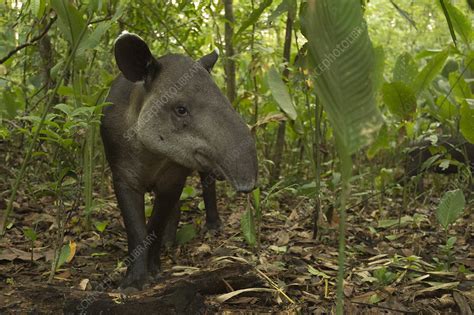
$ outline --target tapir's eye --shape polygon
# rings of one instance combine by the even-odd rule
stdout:
[[[188,111],[186,107],[182,106],[177,106],[175,109],[175,111],[177,115],[183,117],[181,116],[186,116],[188,113]]]

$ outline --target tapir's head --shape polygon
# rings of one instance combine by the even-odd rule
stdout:
[[[210,73],[218,57],[216,51],[203,57],[197,62],[186,56],[174,54],[156,58],[152,55],[146,43],[136,35],[125,32],[115,41],[115,57],[119,68],[126,79],[133,82],[143,82],[143,94],[130,96],[139,99],[141,106],[138,115],[137,137],[147,150],[166,157],[184,166],[194,170],[211,172],[223,175],[238,191],[249,192],[255,188],[257,176],[257,160],[254,140],[247,126],[222,93],[212,79]]]

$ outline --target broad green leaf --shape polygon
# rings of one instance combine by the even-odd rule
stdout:
[[[77,51],[77,55],[78,55],[82,54],[85,50],[89,49],[93,49],[97,47],[99,44],[102,37],[108,30],[112,25],[112,21],[103,21],[105,22],[100,23],[91,34],[80,43]]]
[[[389,146],[389,142],[388,129],[386,124],[384,124],[380,129],[377,136],[372,144],[367,151],[367,156],[370,161],[380,150],[390,147]]]
[[[184,200],[195,196],[197,193],[193,186],[185,186],[183,190],[181,195],[180,200]]]
[[[57,271],[63,264],[67,262],[69,263],[74,258],[76,251],[76,243],[72,241],[69,242],[69,243],[62,246],[58,259],[56,267]]]
[[[376,94],[380,89],[384,82],[384,75],[383,77],[385,66],[385,54],[384,50],[382,46],[374,47],[375,65],[373,73],[371,77],[374,84],[374,90]]]
[[[461,102],[465,99],[472,98],[472,94],[471,90],[469,86],[464,79],[463,75],[462,75],[456,71],[457,72],[451,72],[449,75],[449,82],[457,101]]]
[[[54,108],[59,110],[66,114],[67,116],[71,115],[69,114],[75,109],[70,105],[62,103],[60,103],[56,105],[55,104]]]
[[[186,243],[193,239],[197,234],[196,230],[193,224],[188,224],[183,226],[177,231],[176,236],[176,240],[179,245],[185,244]]]
[[[6,89],[5,89],[3,93],[3,100],[0,105],[0,111],[5,113],[6,118],[10,118],[12,119],[16,116],[18,111],[24,109],[24,102],[20,101],[24,98],[17,93],[14,93],[14,91],[10,91]]]
[[[461,108],[460,115],[461,113],[460,124],[460,130],[465,139],[471,143],[474,143],[474,100],[471,100],[467,99],[462,103]]]
[[[465,205],[465,200],[463,192],[459,189],[451,191],[445,193],[441,200],[436,212],[437,217],[438,221],[443,228],[446,229],[459,218],[459,216],[463,213]]]
[[[414,89],[416,93],[419,93],[426,89],[433,80],[441,71],[445,63],[448,56],[448,50],[445,50],[436,54],[427,64],[423,69],[417,76],[414,82]]]
[[[236,34],[236,37],[240,35],[245,29],[252,25],[256,23],[258,19],[266,8],[272,4],[273,0],[265,0],[260,3],[260,6],[253,11],[248,18],[244,21],[239,29]]]
[[[101,10],[103,5],[103,1],[101,0],[91,0],[88,5],[88,12],[91,13],[99,13]]]
[[[413,221],[413,217],[407,215],[400,218],[400,220],[398,219],[389,219],[379,220],[378,224],[378,228],[389,228],[399,224],[400,223],[401,225],[405,225],[408,223],[414,222]]]
[[[451,238],[450,236],[446,242],[446,246],[449,248],[452,248],[455,244],[457,240],[457,237],[453,236]]]
[[[379,111],[375,104],[373,75],[374,67],[374,53],[359,1],[345,0],[313,0],[308,2],[306,16],[303,21],[309,43],[309,50],[316,65],[315,91],[322,102],[332,126],[341,156],[347,157],[369,142],[377,131],[382,121]]]
[[[23,231],[24,235],[30,240],[33,242],[37,239],[37,233],[31,228],[25,228]]]
[[[146,205],[145,208],[145,216],[146,218],[150,218],[153,212],[153,206],[151,205]]]
[[[392,114],[402,119],[408,119],[415,113],[416,109],[417,102],[415,94],[411,87],[402,82],[395,82],[391,83],[385,83],[382,88],[383,98],[384,102]]]
[[[205,209],[205,204],[203,200],[201,200],[198,205],[198,209],[202,211],[206,210]]]
[[[61,31],[65,37],[70,43],[73,46],[75,46],[79,40],[80,35],[84,28],[87,28],[86,23],[78,9],[69,1],[61,0],[51,0],[51,4],[53,8],[56,12],[59,18],[58,24]]]
[[[310,265],[307,265],[307,269],[310,274],[313,275],[318,276],[324,279],[330,279],[331,277],[322,271],[319,270]]]
[[[402,54],[397,58],[393,72],[393,81],[399,81],[403,82],[408,85],[412,84],[413,80],[414,80],[418,73],[418,67],[415,61],[411,55],[407,52]]]
[[[261,198],[260,192],[260,188],[257,188],[253,190],[252,193],[254,204],[256,215],[258,217],[260,217],[260,196]]]
[[[460,35],[461,38],[466,45],[469,45],[473,34],[472,23],[468,16],[464,15],[459,9],[450,3],[450,1],[443,1],[448,13],[453,27],[456,33]]]
[[[46,0],[30,0],[30,12],[34,15],[39,18],[42,17],[43,14],[45,10],[46,4]]]
[[[254,247],[256,243],[256,231],[253,214],[250,208],[246,210],[246,212],[242,215],[241,220],[241,231],[246,242],[252,247]]]
[[[454,117],[459,114],[459,110],[457,106],[452,103],[451,102],[451,101],[444,96],[439,96],[436,101],[436,103],[438,106],[437,110],[433,113],[434,115],[442,120],[450,120]]]
[[[272,22],[282,14],[288,11],[289,7],[289,0],[282,0],[275,10],[272,12],[268,19],[269,22]]]
[[[464,62],[467,68],[468,66],[469,70],[474,72],[474,50],[472,50],[468,52]]]
[[[269,17],[268,20],[270,22],[274,21],[277,18],[282,14],[286,12],[290,12],[288,13],[293,17],[295,16],[297,4],[296,5],[296,0],[282,0],[280,4],[278,6],[272,13]]]
[[[267,77],[267,81],[273,97],[283,112],[287,114],[290,119],[295,120],[297,116],[296,110],[289,93],[286,84],[282,80],[279,73],[273,65],[268,72]]]
[[[108,224],[108,221],[95,221],[94,224],[95,227],[98,232],[102,233],[106,228]]]
[[[69,86],[67,86],[61,85],[58,89],[57,93],[62,96],[74,96],[74,91],[73,87]]]

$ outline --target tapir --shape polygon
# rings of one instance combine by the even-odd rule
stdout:
[[[168,54],[158,58],[153,55],[144,40],[135,34],[123,33],[114,42],[114,52],[116,63],[121,73],[113,82],[106,100],[112,104],[104,108],[101,123],[101,134],[107,160],[111,169],[114,189],[126,230],[128,243],[127,272],[121,284],[121,288],[132,287],[140,288],[158,274],[160,266],[160,249],[165,227],[176,208],[187,177],[194,171],[200,172],[205,194],[209,193],[208,199],[212,199],[213,187],[214,175],[224,177],[236,191],[248,193],[256,187],[258,168],[255,141],[248,127],[214,82],[210,73],[219,56],[215,51],[195,61],[190,57],[178,54]],[[151,216],[146,223],[144,211],[144,195],[151,191],[155,198]]]
[[[436,145],[432,145],[429,140],[424,140],[420,142],[412,144],[407,155],[407,158],[405,162],[405,174],[410,177],[417,175],[425,170],[424,169],[425,163],[429,162],[430,159],[449,159],[467,165],[472,173],[474,174],[474,145],[462,138],[450,137],[441,137]],[[451,174],[459,172],[459,166],[451,162],[448,167],[444,169],[432,161],[431,165],[426,165],[427,169],[432,172],[443,174]],[[431,152],[431,148],[440,148],[436,154]]]

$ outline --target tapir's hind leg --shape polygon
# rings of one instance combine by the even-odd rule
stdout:
[[[172,211],[168,220],[168,223],[165,228],[163,233],[162,242],[162,246],[167,247],[165,248],[170,247],[175,245],[176,243],[176,236],[181,216],[180,205],[181,207],[181,203],[182,202],[178,201]]]

